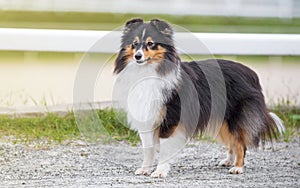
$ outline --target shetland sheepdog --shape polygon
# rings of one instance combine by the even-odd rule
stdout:
[[[127,113],[127,120],[131,128],[138,132],[142,143],[144,158],[141,167],[135,171],[135,175],[151,175],[151,177],[166,177],[170,170],[170,164],[172,160],[190,139],[195,135],[208,134],[225,145],[228,149],[226,159],[219,161],[221,166],[231,166],[228,173],[235,174],[244,173],[244,160],[247,149],[258,147],[260,141],[276,139],[285,129],[281,121],[273,112],[268,112],[258,77],[255,72],[242,64],[227,60],[215,59],[187,62],[182,62],[174,45],[173,36],[174,32],[171,26],[165,21],[154,19],[149,22],[144,22],[140,17],[129,21],[125,24],[121,41],[121,47],[115,62],[114,74],[116,75],[116,83],[113,97]],[[154,164],[156,151],[160,152],[156,169],[152,173],[152,165]]]

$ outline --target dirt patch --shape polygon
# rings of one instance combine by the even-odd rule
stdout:
[[[221,145],[212,143],[202,142],[194,142],[189,144],[179,153],[176,161],[173,165],[171,172],[167,178],[163,179],[154,179],[150,177],[140,176],[135,176],[134,172],[142,161],[142,150],[138,147],[132,147],[125,144],[103,145],[99,144],[91,145],[84,145],[76,143],[56,146],[45,149],[36,149],[22,145],[16,145],[5,143],[0,143],[0,187],[66,187],[84,187],[88,186],[97,187],[155,187],[159,186],[168,187],[264,187],[300,187],[300,144],[297,139],[290,143],[274,143],[275,151],[272,151],[271,147],[267,146],[264,150],[260,149],[247,151],[245,173],[240,175],[230,175],[227,168],[217,166],[218,162],[225,157],[225,150]]]

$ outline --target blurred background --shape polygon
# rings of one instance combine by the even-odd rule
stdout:
[[[154,18],[158,18],[166,20],[173,24],[181,26],[192,32],[217,33],[256,33],[279,34],[300,34],[300,0],[187,0],[183,1],[177,0],[166,0],[162,1],[156,0],[133,0],[129,1],[119,0],[102,1],[97,0],[0,0],[0,28],[12,28],[64,30],[110,31],[120,27],[129,19],[136,17],[142,17],[145,21]],[[46,106],[68,104],[73,103],[73,89],[78,67],[87,54],[83,52],[73,51],[56,51],[38,50],[34,48],[25,50],[18,50],[16,38],[6,38],[14,48],[10,48],[2,45],[0,49],[0,108],[4,109],[12,107],[35,106]],[[252,68],[258,73],[268,105],[280,103],[299,104],[300,86],[300,55],[248,55],[224,54],[213,54],[217,58],[229,59],[241,62]],[[110,101],[113,85],[112,71],[115,53],[89,53],[90,65],[91,70],[106,62],[106,65],[101,73],[101,79],[95,87],[95,101]],[[208,57],[203,54],[194,56],[200,59]],[[4,31],[0,30],[0,38],[9,34],[4,35]],[[5,32],[14,32],[14,30],[5,30]],[[17,40],[23,40],[22,36]],[[64,43],[64,37],[60,41]],[[120,41],[117,37],[115,41]]]

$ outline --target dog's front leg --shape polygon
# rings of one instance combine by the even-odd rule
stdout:
[[[154,160],[155,150],[155,148],[158,143],[158,138],[155,137],[157,137],[154,133],[154,131],[151,131],[147,132],[139,132],[139,136],[140,136],[142,143],[143,151],[144,159],[143,157],[143,162],[141,168],[137,169],[135,173],[137,175],[150,175],[151,173],[151,168],[153,164]]]
[[[160,178],[165,177],[167,176],[169,171],[170,171],[170,164],[172,161],[185,145],[188,139],[187,138],[184,129],[181,128],[183,127],[177,127],[173,134],[168,138],[166,139],[160,139],[160,149],[159,162],[157,168],[151,175],[151,177]]]

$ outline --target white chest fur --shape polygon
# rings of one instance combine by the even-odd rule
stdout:
[[[165,79],[167,78],[163,78],[158,75],[155,69],[158,64],[153,64],[139,65],[131,61],[126,67],[118,76],[115,84],[113,96],[114,100],[118,102],[119,107],[123,108],[127,113],[128,122],[131,126],[131,128],[136,130],[143,131],[151,130],[167,97],[163,95],[163,89],[169,88],[170,89],[172,84]]]

